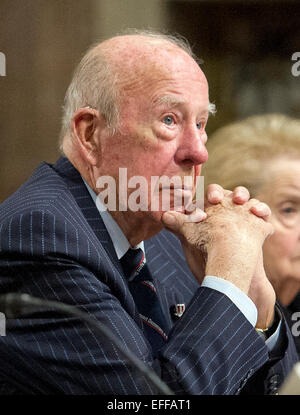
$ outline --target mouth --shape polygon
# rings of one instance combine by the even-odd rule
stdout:
[[[169,196],[172,200],[177,202],[177,206],[178,205],[180,204],[184,206],[190,203],[193,198],[194,192],[194,187],[192,186],[184,186],[180,187],[172,187],[174,188],[167,187],[163,187],[160,189],[160,193],[165,196],[165,195],[169,195]]]
[[[186,185],[188,186],[185,185],[181,186],[169,186],[171,187],[166,186],[162,186],[161,185],[160,190],[167,190],[178,191],[176,190],[183,191],[193,191],[194,187],[195,186]]]
[[[172,188],[168,187],[162,187],[160,190],[160,197],[162,209],[165,211],[172,210],[184,213],[187,207],[191,205],[194,193],[194,189],[193,186],[176,186]]]
[[[200,166],[194,166],[192,171],[189,171],[190,174],[174,176],[170,177],[166,176],[160,176],[157,181],[155,188],[153,188],[152,195],[163,211],[174,210],[184,212],[188,209],[193,206],[193,198],[195,197],[196,189],[198,182],[200,171]]]

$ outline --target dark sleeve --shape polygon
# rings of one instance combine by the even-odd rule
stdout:
[[[281,317],[281,327],[277,343],[271,352],[269,352],[269,358],[266,364],[257,371],[250,379],[241,390],[240,394],[263,395],[273,395],[277,394],[284,380],[287,376],[296,362],[298,361],[298,357],[293,336],[286,320],[283,308],[278,302],[276,305],[280,311]]]
[[[286,320],[291,331],[292,332],[296,347],[299,358],[300,358],[300,292],[299,292],[292,302],[286,307],[282,307]]]
[[[157,360],[153,360],[150,346],[129,305],[127,290],[110,277],[111,270],[103,267],[96,248],[87,235],[58,215],[54,215],[44,210],[15,215],[1,226],[0,276],[1,292],[24,292],[38,297],[74,305],[107,326],[119,340],[125,349],[129,349],[148,366],[154,369],[176,394],[236,394],[246,381],[268,362],[267,348],[248,321],[227,296],[203,286],[198,289],[182,318],[175,325]],[[7,321],[7,335],[0,338],[0,383],[5,383],[22,393],[46,394],[156,394],[157,390],[125,360],[113,343],[76,318],[66,317],[52,310],[47,310],[20,319]]]
[[[124,306],[125,299],[117,295],[118,290],[110,283],[109,271],[101,267],[101,260],[91,239],[78,228],[59,215],[54,215],[46,210],[25,211],[19,215],[15,215],[2,224],[0,235],[0,293],[23,292],[42,299],[61,302],[76,307],[106,325],[121,342],[124,349],[129,349],[148,365],[153,365],[149,346],[140,329]],[[24,318],[6,320],[6,336],[0,336],[0,383],[8,385],[1,390],[16,390],[20,393],[47,394],[148,394],[157,392],[147,380],[132,368],[112,342],[78,319],[67,316],[52,310],[33,313]]]

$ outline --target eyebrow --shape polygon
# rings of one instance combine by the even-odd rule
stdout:
[[[155,100],[155,104],[162,105],[167,105],[169,108],[178,106],[182,105],[186,103],[186,101],[171,95],[165,95],[167,96],[162,96]],[[214,103],[209,103],[206,109],[206,111],[210,114],[215,114],[216,112],[216,107]]]
[[[299,188],[297,187],[298,188],[292,187],[294,188],[286,189],[286,190],[279,193],[278,192],[278,197],[281,197],[293,199],[298,199],[300,200]]]

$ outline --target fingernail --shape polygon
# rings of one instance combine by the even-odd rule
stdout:
[[[216,199],[218,200],[222,198],[222,196],[220,192],[218,191],[213,191],[210,196],[211,199]]]
[[[176,219],[175,219],[174,215],[173,215],[169,213],[164,213],[163,218],[164,223],[168,225],[174,225],[176,223]]]
[[[187,217],[186,222],[189,222],[198,223],[204,220],[207,216],[207,214],[206,213],[202,211],[198,211],[196,214],[186,215]]]

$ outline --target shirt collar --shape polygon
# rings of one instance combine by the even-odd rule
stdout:
[[[83,178],[82,178],[100,214],[106,228],[112,241],[118,259],[121,259],[130,248],[132,248],[129,242],[120,227],[107,210],[91,187],[87,183]],[[134,247],[134,249],[141,248],[145,255],[144,245],[143,241]]]

